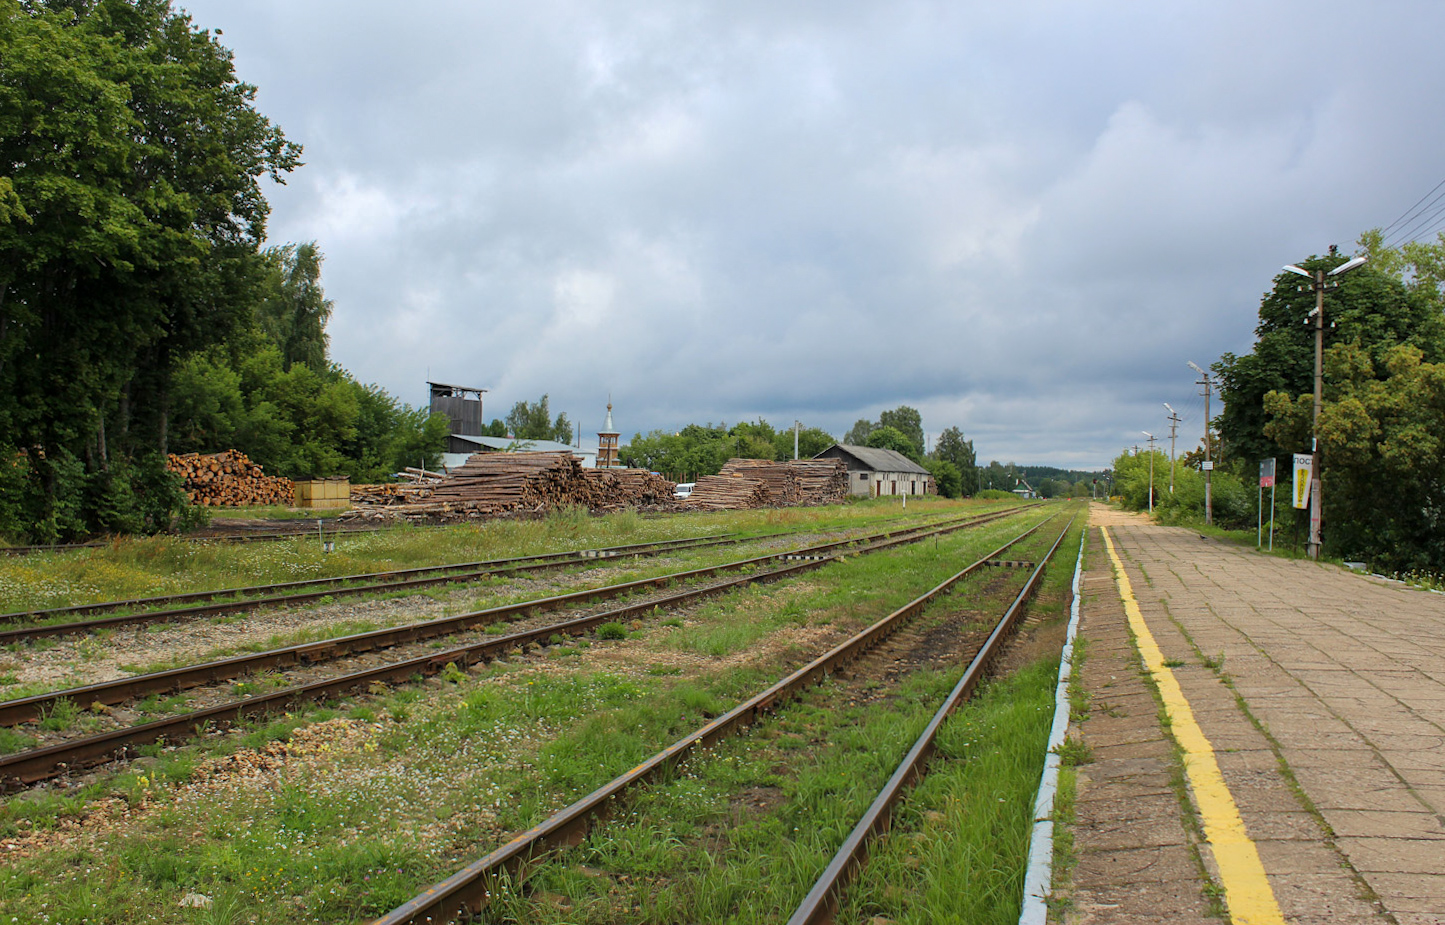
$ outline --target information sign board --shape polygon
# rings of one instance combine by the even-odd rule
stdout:
[[[1313,458],[1312,454],[1293,454],[1293,507],[1297,509],[1304,509],[1309,506],[1310,492],[1310,484]]]

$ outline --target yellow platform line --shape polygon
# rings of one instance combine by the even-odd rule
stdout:
[[[1212,848],[1231,920],[1238,925],[1283,925],[1284,921],[1254,842],[1250,839],[1214,756],[1213,748],[1200,728],[1174,674],[1168,667],[1141,613],[1127,575],[1107,529],[1099,527],[1114,568],[1121,599],[1143,661],[1156,682],[1172,726],[1173,735],[1183,751],[1186,773],[1202,818],[1205,835]]]

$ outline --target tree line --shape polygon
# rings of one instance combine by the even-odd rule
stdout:
[[[781,460],[794,458],[794,429],[777,429],[761,418],[729,427],[725,424],[689,425],[673,433],[655,429],[646,435],[636,434],[628,444],[620,448],[619,457],[624,465],[645,468],[690,480],[702,475],[717,474],[728,459],[736,457]],[[859,420],[841,441],[828,432],[816,427],[798,428],[797,453],[800,458],[810,458],[837,443],[892,449],[921,465],[933,475],[941,493],[949,498],[973,494],[979,489],[973,441],[966,441],[958,427],[945,428],[931,452],[925,452],[925,439],[920,412],[906,405],[881,413],[878,421]]]
[[[0,534],[46,542],[100,532],[165,529],[185,508],[184,497],[164,466],[167,451],[241,449],[273,473],[295,477],[348,475],[366,480],[438,453],[447,425],[354,378],[328,359],[325,328],[332,309],[319,284],[322,255],[313,242],[262,249],[268,212],[260,180],[278,181],[301,165],[302,148],[254,108],[255,88],[236,79],[230,51],[163,0],[0,0],[0,461]]]
[[[1317,427],[1321,457],[1323,539],[1326,555],[1363,560],[1384,571],[1445,573],[1445,322],[1445,237],[1386,248],[1379,229],[1364,233],[1357,244],[1368,263],[1331,281],[1339,285],[1325,293],[1326,333],[1323,404]],[[1217,440],[1212,488],[1215,519],[1223,526],[1254,527],[1259,517],[1258,467],[1261,460],[1275,458],[1277,476],[1287,487],[1293,453],[1309,453],[1313,436],[1314,332],[1307,322],[1315,308],[1315,296],[1296,275],[1281,272],[1261,300],[1253,350],[1243,355],[1226,354],[1214,365],[1224,409],[1209,425]],[[1174,495],[1163,498],[1161,515],[1172,520],[1197,520],[1203,508],[1203,475],[1196,470],[1202,453],[1196,450],[1180,462]],[[1117,482],[1128,504],[1139,509],[1147,503],[1147,453],[1116,459]],[[1306,512],[1293,510],[1288,489],[1277,494],[1275,518],[1288,537],[1303,528]],[[1298,262],[1306,271],[1330,270],[1346,262],[1346,256],[1332,253]],[[1157,480],[1161,454],[1156,452],[1156,511],[1162,506]]]

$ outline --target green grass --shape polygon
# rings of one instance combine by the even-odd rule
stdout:
[[[399,527],[380,532],[337,537],[336,553],[324,554],[313,536],[253,544],[204,543],[169,537],[123,538],[104,547],[64,553],[46,553],[0,559],[0,600],[7,601],[7,609],[50,608],[103,601],[226,588],[595,547],[680,538],[718,532],[734,532],[749,535],[789,530],[823,530],[870,527],[900,518],[902,511],[869,503],[810,508],[683,514],[646,519],[627,511],[595,518],[567,511],[535,521],[497,521],[432,528]],[[906,515],[911,519],[961,511],[984,510],[1002,505],[937,501],[911,506]]]
[[[689,613],[684,623],[618,643],[632,648],[639,667],[631,676],[594,668],[537,675],[534,660],[449,673],[442,686],[378,687],[343,703],[245,723],[233,735],[174,750],[147,748],[153,764],[101,778],[67,796],[0,803],[0,836],[83,817],[100,797],[119,794],[132,804],[132,817],[118,834],[94,826],[95,840],[14,860],[0,870],[0,922],[28,915],[41,895],[51,911],[103,902],[112,922],[178,921],[178,899],[192,890],[241,907],[261,925],[284,922],[359,922],[383,913],[513,831],[534,823],[781,676],[786,661],[802,654],[785,645],[762,658],[759,647],[777,630],[826,628],[830,634],[878,617],[1022,528],[1013,522],[832,565],[802,578],[722,598]],[[359,725],[359,745],[287,760],[251,785],[187,790],[173,785],[190,779],[202,762],[243,749],[273,749],[318,721],[343,715]],[[749,512],[742,522],[776,530],[783,519],[820,528],[829,518],[856,525],[870,507],[837,511]],[[807,754],[808,729],[830,721],[828,711],[801,711],[779,728],[777,753]],[[719,786],[781,787],[774,766],[749,766],[739,754],[734,771],[714,758]],[[752,652],[759,660],[682,670],[653,660],[679,651]],[[720,627],[741,620],[759,622],[775,629],[726,641]],[[763,859],[768,833],[781,823],[760,824],[754,850]],[[818,777],[813,799],[821,801],[836,775]],[[551,651],[585,655],[586,638]],[[685,532],[728,529],[732,524],[720,518]],[[670,843],[638,841],[634,850],[658,853]],[[562,522],[580,530],[596,525],[589,519]],[[678,775],[685,801],[689,777]],[[863,734],[847,740],[862,749]]]

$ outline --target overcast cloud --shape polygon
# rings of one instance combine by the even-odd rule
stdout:
[[[305,147],[305,166],[272,193],[271,242],[316,240],[326,256],[323,285],[337,306],[330,328],[334,358],[413,404],[424,404],[426,379],[485,387],[488,418],[544,393],[587,432],[600,428],[609,390],[624,440],[636,431],[762,416],[781,428],[798,419],[841,436],[855,420],[904,403],[920,408],[929,433],[959,425],[985,460],[1100,467],[1147,430],[1167,435],[1164,400],[1186,415],[1180,451],[1198,441],[1204,416],[1187,363],[1249,350],[1259,299],[1280,267],[1389,223],[1445,176],[1444,57],[1438,53],[1445,6],[1432,0],[1355,5],[1328,2],[714,3],[437,2],[181,0],[200,26],[223,31],[242,79],[259,86],[258,107]]]

